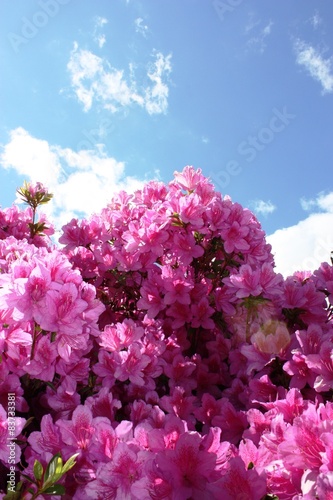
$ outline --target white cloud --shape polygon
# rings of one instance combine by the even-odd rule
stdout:
[[[99,16],[97,16],[94,21],[94,28],[93,37],[94,41],[98,44],[99,48],[102,48],[106,42],[106,37],[104,33],[100,33],[100,31],[103,27],[105,25],[109,22],[107,19]]]
[[[276,210],[276,206],[270,201],[266,202],[262,200],[254,200],[251,204],[253,207],[254,212],[261,214],[265,216],[275,211]]]
[[[153,83],[152,87],[147,87],[145,93],[145,108],[149,114],[165,113],[168,106],[168,96],[169,90],[167,84],[163,82],[163,78],[165,75],[169,75],[172,69],[171,62],[171,54],[165,57],[162,53],[158,52],[156,55],[156,59],[150,70],[147,74],[149,78]]]
[[[267,237],[267,241],[272,245],[272,249],[275,256],[276,270],[286,276],[300,270],[307,270],[312,271],[317,269],[322,262],[330,262],[330,254],[333,249],[333,233],[331,229],[333,226],[333,192],[326,194],[320,194],[316,200],[310,200],[310,204],[305,204],[306,209],[313,209],[317,206],[317,211],[295,225],[290,227],[278,230]]]
[[[144,20],[140,17],[136,19],[135,19],[134,23],[136,32],[142,35],[146,38],[147,36],[148,30],[148,26],[144,24]]]
[[[165,56],[159,52],[154,53],[155,60],[150,66],[147,75],[153,84],[144,88],[140,92],[136,91],[138,84],[134,78],[134,63],[129,64],[130,81],[127,81],[124,75],[124,71],[112,67],[110,63],[89,51],[79,48],[75,42],[67,67],[71,80],[71,84],[77,98],[83,106],[84,111],[89,111],[95,101],[101,103],[102,107],[112,112],[116,112],[122,107],[126,107],[135,104],[145,108],[149,114],[166,113],[168,105],[168,86],[165,81],[172,70],[171,61],[171,54]]]
[[[143,187],[143,181],[125,174],[125,164],[107,156],[101,149],[97,151],[89,150],[74,151],[69,148],[62,148],[57,145],[50,145],[47,141],[35,138],[22,128],[18,128],[10,132],[10,141],[3,146],[0,156],[0,165],[6,169],[12,169],[29,181],[35,182],[40,180],[54,195],[52,201],[43,209],[54,221],[58,228],[75,216],[82,216],[86,217],[106,206],[114,193],[122,189],[131,192]]]
[[[323,93],[327,93],[333,92],[332,58],[324,59],[320,52],[310,45],[298,39],[295,43],[294,47],[296,54],[296,63],[306,68],[306,69],[315,80],[319,81],[323,89]]]

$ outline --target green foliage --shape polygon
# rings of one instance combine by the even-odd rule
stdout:
[[[40,495],[65,495],[65,487],[61,484],[57,484],[64,474],[70,470],[75,464],[78,453],[69,458],[64,465],[60,452],[52,457],[44,472],[43,465],[36,459],[34,463],[33,470],[34,477],[33,479],[24,474],[20,475],[30,484],[26,485],[21,480],[16,486],[16,491],[14,492],[10,491],[5,495],[4,500],[25,500],[27,493],[32,495],[30,500],[35,500]],[[25,485],[27,489],[23,489]]]

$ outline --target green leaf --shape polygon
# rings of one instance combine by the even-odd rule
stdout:
[[[60,453],[57,453],[57,454],[53,456],[48,465],[45,474],[45,479],[44,486],[46,485],[50,485],[58,480],[59,480],[62,475],[62,471],[63,463],[62,458]]]
[[[33,468],[34,475],[37,481],[39,481],[41,480],[43,476],[43,472],[44,472],[42,464],[37,460],[35,460]]]
[[[79,454],[80,453],[76,453],[68,459],[66,463],[64,465],[62,469],[62,472],[63,474],[70,470],[76,463],[76,459]]]
[[[64,495],[65,493],[65,488],[63,485],[57,484],[50,487],[43,491],[44,494],[53,495]]]

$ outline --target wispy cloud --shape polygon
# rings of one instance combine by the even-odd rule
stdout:
[[[324,93],[328,93],[333,92],[332,57],[325,60],[323,56],[320,52],[310,45],[299,39],[298,38],[294,44],[294,49],[296,53],[296,63],[306,68],[306,69],[314,79],[320,82]]]
[[[147,75],[152,82],[150,86],[142,87],[138,90],[139,84],[134,77],[134,63],[129,65],[130,78],[126,79],[123,69],[114,68],[107,59],[99,57],[88,50],[81,49],[75,41],[67,66],[70,76],[72,88],[78,100],[83,106],[84,111],[88,111],[92,106],[94,101],[100,103],[103,108],[113,112],[125,107],[135,104],[145,108],[149,114],[166,113],[168,105],[168,78],[172,70],[171,59],[171,54],[165,56],[160,52],[153,52],[154,61],[149,65]]]
[[[312,25],[314,29],[316,29],[321,25],[323,21],[318,12],[317,10],[311,18],[310,17],[310,22]]]
[[[108,19],[98,16],[97,16],[94,21],[94,27],[93,38],[100,48],[102,48],[106,42],[106,37],[104,33],[101,33],[101,29],[108,23]]]
[[[165,57],[162,53],[158,52],[155,55],[155,60],[153,64],[151,64],[147,74],[148,77],[153,84],[145,89],[144,104],[146,109],[149,114],[165,113],[167,110],[169,89],[167,84],[163,80],[165,75],[169,75],[172,71],[171,60],[171,54]]]
[[[333,213],[333,192],[327,194],[323,193],[319,193],[316,198],[310,199],[301,198],[300,202],[303,209],[307,211],[314,211],[315,209],[319,209],[323,211]]]
[[[270,201],[265,202],[267,201],[257,199],[251,202],[251,206],[252,206],[255,213],[260,214],[266,217],[269,214],[275,211],[276,210],[276,206]]]
[[[301,204],[304,209],[314,211],[305,219],[293,226],[278,230],[267,238],[268,242],[272,245],[272,249],[275,256],[276,270],[286,276],[291,275],[294,271],[305,270],[313,271],[323,262],[330,262],[330,254],[333,249],[333,234],[327,229],[333,227],[333,192],[326,194],[320,194],[316,199],[308,200],[302,199]]]
[[[266,41],[267,37],[271,34],[273,23],[272,21],[264,22],[257,19],[253,13],[250,13],[249,16],[248,21],[245,27],[245,34],[248,38],[246,44],[248,48],[259,52],[263,53],[266,47]]]
[[[144,22],[143,18],[139,17],[134,21],[136,32],[140,34],[146,38],[147,36],[148,31],[148,27]]]
[[[53,145],[44,140],[33,137],[24,128],[18,128],[11,131],[8,143],[3,146],[0,155],[0,164],[2,168],[11,169],[29,181],[39,181],[45,184],[54,195],[52,202],[45,209],[55,222],[58,228],[75,216],[86,217],[106,206],[114,193],[123,189],[131,193],[143,186],[143,180],[126,175],[124,163],[108,156],[102,149],[75,151],[69,148],[62,148],[57,145]]]

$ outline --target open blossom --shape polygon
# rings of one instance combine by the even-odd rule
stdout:
[[[201,439],[197,433],[192,432],[190,433],[182,434],[177,441],[174,449],[161,452],[157,455],[157,464],[162,473],[162,478],[166,478],[172,485],[174,493],[174,498],[182,498],[209,499],[206,489],[210,477],[214,475],[216,456],[212,453],[200,449]]]
[[[261,326],[260,330],[251,336],[251,341],[262,353],[278,354],[282,351],[289,345],[290,341],[290,335],[288,330],[285,324],[277,321],[271,320]]]
[[[117,352],[115,354],[115,358],[116,368],[114,376],[119,380],[124,381],[128,379],[134,384],[141,386],[144,385],[144,381],[143,377],[144,375],[143,371],[147,366],[150,362],[149,356],[142,354],[140,346],[137,342],[135,342],[129,346],[128,350]]]
[[[52,381],[55,373],[55,361],[57,357],[57,352],[56,345],[50,342],[48,338],[42,335],[37,341],[34,348],[34,356],[32,360],[31,358],[25,367],[24,366],[24,371],[28,373],[32,376],[41,380],[48,381]]]
[[[144,333],[144,329],[136,325],[133,320],[129,319],[125,319],[122,323],[118,323],[114,326],[108,325],[104,328],[104,332],[100,336],[100,345],[109,351],[114,351],[126,348],[130,346],[134,342],[141,339]]]

